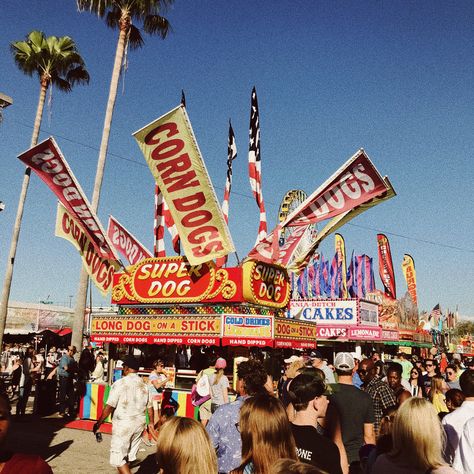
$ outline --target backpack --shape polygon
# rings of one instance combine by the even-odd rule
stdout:
[[[200,406],[211,398],[210,391],[210,385],[208,376],[201,371],[196,379],[196,383],[192,385],[191,395],[191,399],[193,406]]]

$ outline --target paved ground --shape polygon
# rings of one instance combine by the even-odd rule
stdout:
[[[55,474],[115,473],[118,471],[109,465],[110,435],[103,434],[103,443],[97,443],[93,433],[64,427],[65,421],[56,415],[42,418],[28,414],[20,421],[15,421],[13,416],[7,443],[13,451],[38,454],[49,463]],[[156,474],[157,470],[154,464],[154,448],[142,444],[135,463],[132,472],[143,474]]]

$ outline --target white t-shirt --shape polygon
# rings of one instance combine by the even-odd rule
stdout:
[[[465,474],[474,474],[474,417],[465,422],[459,445],[459,448],[456,454],[453,464],[453,468]]]
[[[447,437],[446,453],[445,457],[448,462],[452,463],[458,455],[459,446],[459,442],[463,433],[464,426],[467,420],[474,417],[474,401],[465,400],[460,407],[444,417],[442,421],[442,424],[445,430]]]

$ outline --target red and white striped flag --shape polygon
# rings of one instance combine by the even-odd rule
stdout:
[[[265,208],[261,183],[261,167],[260,144],[260,129],[258,104],[255,86],[252,90],[251,101],[251,111],[249,133],[249,177],[252,191],[260,211],[260,220],[257,243],[267,235],[267,225]]]
[[[176,253],[180,255],[180,238],[172,216],[160,190],[156,184],[155,189],[155,218],[154,222],[155,226],[155,232],[154,253],[155,257],[162,257],[166,256],[166,253],[164,239],[164,227],[167,227],[171,235],[173,248]]]
[[[232,161],[237,157],[237,151],[234,134],[230,120],[229,121],[228,151],[227,164],[227,172],[223,203],[222,204],[222,210],[225,222],[228,223],[229,201],[232,183]],[[226,256],[216,259],[216,266],[220,267],[224,266],[227,262],[228,256]]]

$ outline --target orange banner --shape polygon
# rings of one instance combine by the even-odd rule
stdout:
[[[415,305],[417,306],[417,291],[416,274],[414,262],[413,258],[409,254],[405,254],[403,260],[402,265],[402,269],[407,285],[409,293]]]

